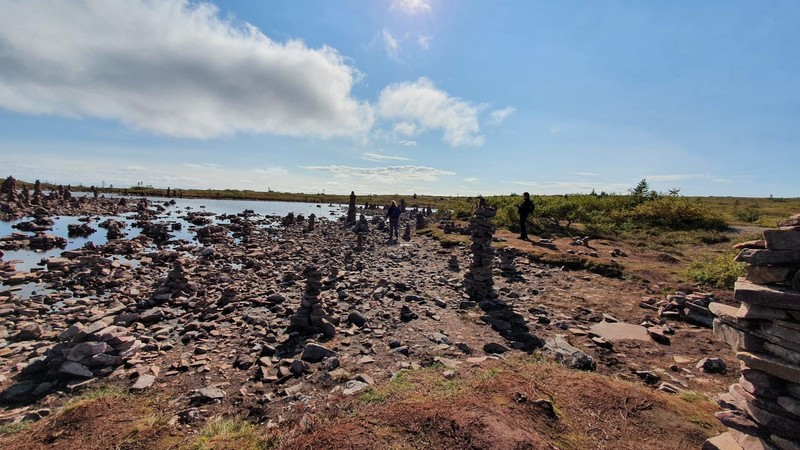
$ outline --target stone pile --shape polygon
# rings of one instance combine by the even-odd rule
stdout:
[[[197,229],[197,239],[204,245],[217,244],[229,241],[228,231],[226,228],[220,225],[209,225],[205,227]]]
[[[353,190],[351,191],[348,207],[346,219],[346,225],[354,225],[356,222],[356,197]]]
[[[704,448],[713,449],[761,448],[787,450],[800,448],[800,214],[780,223],[780,228],[764,230],[763,240],[747,243],[735,260],[747,263],[747,275],[736,282],[733,298],[742,304],[739,308],[713,303],[709,307],[717,316],[713,322],[715,335],[735,349],[742,366],[740,382],[730,386],[729,392],[720,397],[719,403],[725,410],[717,413],[717,418],[728,427],[729,431],[707,441]]]
[[[322,273],[316,265],[309,265],[303,271],[303,275],[306,279],[306,284],[300,306],[294,315],[290,319],[291,326],[300,331],[305,332],[321,330],[327,337],[333,337],[337,331],[332,318],[328,313],[325,304],[319,297],[322,286]]]
[[[515,265],[516,251],[511,248],[503,248],[498,255],[500,260],[499,267],[502,275],[512,281],[521,281],[525,279],[520,274]]]
[[[167,224],[159,222],[140,222],[139,225],[142,229],[141,235],[142,234],[148,237],[158,244],[164,243],[172,237],[169,233]]]
[[[15,203],[17,200],[17,186],[16,179],[12,176],[8,176],[0,185],[0,193],[4,196],[6,201],[10,203]]]
[[[97,230],[85,223],[80,224],[68,224],[68,236],[73,237],[86,237],[97,231]]]
[[[456,255],[454,254],[452,255],[451,255],[449,260],[448,263],[448,268],[453,271],[457,271],[460,270],[459,263]]]
[[[306,227],[306,231],[310,232],[314,230],[315,226],[316,219],[316,215],[312,213],[309,217],[307,223]]]
[[[496,209],[489,207],[482,198],[470,221],[471,237],[472,242],[470,249],[473,255],[473,259],[465,278],[464,285],[471,300],[477,301],[497,297],[493,287],[492,272],[494,250],[491,245],[493,234],[495,230],[491,222],[496,213]]]
[[[416,218],[416,229],[418,230],[423,229],[427,227],[427,222],[426,218],[424,214],[420,212],[421,213],[417,213]]]
[[[43,355],[31,358],[20,371],[22,381],[17,384],[20,389],[7,391],[4,395],[14,394],[18,396],[26,394],[37,396],[44,394],[55,388],[60,382],[78,383],[91,378],[107,376],[120,366],[143,346],[142,342],[130,334],[126,328],[113,325],[111,318],[105,318],[86,325],[78,321],[58,334],[56,339],[58,343],[46,350]],[[27,334],[22,337],[34,339],[38,337],[34,330],[26,330]],[[38,385],[27,380],[38,380]]]
[[[156,303],[162,303],[170,300],[177,296],[186,295],[191,295],[197,292],[199,286],[190,280],[184,266],[184,262],[180,259],[176,259],[173,263],[172,270],[168,273],[166,278],[162,279],[153,296],[152,300]]]
[[[640,307],[657,311],[660,318],[682,321],[696,325],[711,328],[714,315],[708,306],[715,301],[713,293],[707,292],[686,293],[681,291],[676,291],[674,294],[668,295],[662,300],[658,300],[654,298],[645,298],[640,303]]]
[[[126,227],[122,222],[112,219],[108,219],[103,222],[98,225],[98,226],[107,230],[107,239],[110,240],[119,239],[125,237],[125,232],[122,230]]]
[[[411,237],[411,233],[410,224],[406,223],[405,227],[403,232],[402,239],[406,241],[410,241]]]
[[[295,216],[293,212],[289,212],[282,220],[281,222],[284,227],[294,225],[296,221]]]

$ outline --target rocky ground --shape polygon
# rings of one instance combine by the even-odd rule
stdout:
[[[273,218],[244,213],[234,216],[192,215],[185,218],[197,225],[195,242],[176,241],[169,236],[171,224],[158,219],[158,205],[89,198],[77,202],[65,200],[13,212],[16,217],[30,214],[45,229],[48,215],[101,216],[127,211],[144,232],[134,240],[112,239],[102,246],[88,246],[44,261],[36,271],[18,273],[7,260],[0,269],[1,280],[12,287],[0,288],[0,421],[7,424],[45,419],[83,391],[111,385],[154,401],[165,425],[183,437],[197,433],[208,420],[221,415],[244,417],[274,430],[294,418],[299,406],[324,416],[329,405],[370,395],[402,374],[434,369],[444,377],[459,377],[527,355],[540,355],[547,361],[558,361],[572,371],[591,371],[633,383],[631,389],[713,397],[739,377],[732,352],[715,340],[701,315],[711,299],[726,301],[725,292],[684,292],[667,298],[661,286],[543,263],[535,247],[578,258],[612,260],[624,271],[626,257],[635,258],[635,250],[563,241],[535,243],[516,240],[510,233],[496,232],[493,245],[500,250],[491,267],[495,299],[470,298],[464,282],[474,258],[468,244],[444,248],[439,241],[413,232],[393,241],[369,209],[361,222]],[[39,444],[78,448],[65,434],[49,435],[41,429]],[[407,212],[400,229],[437,227],[432,217],[420,218]],[[2,238],[4,248],[30,248],[35,240],[23,234]],[[20,295],[20,285],[38,281],[47,289],[35,295]],[[716,425],[708,424],[707,435],[685,443],[688,448],[714,434]],[[2,439],[21,439],[11,433]],[[104,410],[109,417],[122,413]]]

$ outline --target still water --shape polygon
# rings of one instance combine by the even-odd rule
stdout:
[[[165,208],[155,221],[181,224],[181,229],[169,232],[178,240],[193,241],[195,226],[180,218],[190,212],[207,212],[216,215],[234,215],[249,210],[260,216],[284,216],[291,212],[297,215],[308,216],[313,213],[320,219],[337,220],[346,210],[346,206],[310,203],[219,199],[174,199],[175,205],[167,203],[170,199],[158,197],[150,198],[151,206],[160,205]],[[140,235],[141,229],[130,227],[133,220],[125,217],[131,217],[135,213],[128,213],[122,216],[111,216],[95,217],[89,225],[98,230],[87,237],[69,237],[67,225],[80,223],[78,217],[68,216],[51,217],[55,222],[51,231],[45,232],[65,238],[68,242],[65,248],[57,248],[45,251],[21,250],[7,250],[1,260],[14,261],[16,270],[20,272],[26,272],[38,266],[43,258],[57,257],[65,250],[79,249],[89,242],[99,245],[106,243],[106,230],[96,225],[110,217],[125,224],[126,240]],[[32,220],[29,217],[9,222],[0,221],[0,237],[9,235],[13,232],[23,233],[11,227],[20,222]],[[215,223],[226,223],[217,220],[214,216],[207,216]],[[129,201],[137,202],[140,197],[127,197]]]

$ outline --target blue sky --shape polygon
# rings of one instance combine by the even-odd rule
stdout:
[[[623,192],[645,177],[657,191],[679,187],[685,195],[800,196],[800,27],[800,2],[718,1],[579,2],[419,0],[251,2],[0,0],[0,170],[20,178],[75,184],[129,186],[141,182],[159,187],[268,189],[293,192],[461,194]]]

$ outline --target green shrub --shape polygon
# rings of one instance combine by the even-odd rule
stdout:
[[[725,253],[712,256],[707,256],[700,260],[693,262],[688,269],[688,276],[693,280],[704,285],[720,288],[733,288],[736,280],[745,273],[745,264],[741,263],[735,261],[735,253]]]

